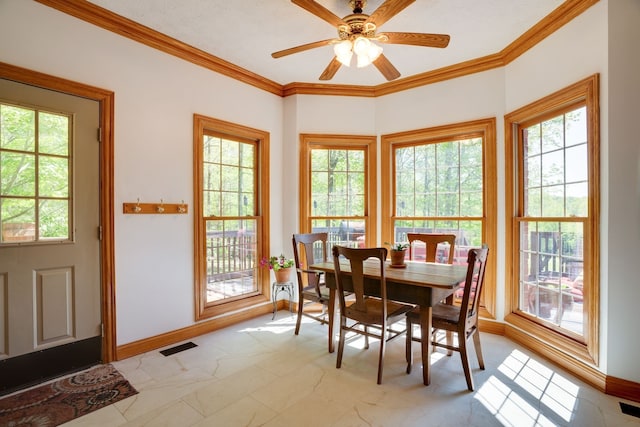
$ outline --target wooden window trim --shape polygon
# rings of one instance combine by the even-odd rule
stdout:
[[[599,234],[600,216],[600,171],[599,158],[600,154],[599,107],[599,75],[596,74],[510,113],[505,116],[505,218],[507,222],[505,232],[506,243],[505,260],[505,321],[522,330],[532,338],[526,342],[535,347],[538,339],[583,362],[597,366],[599,362],[599,318],[600,238]],[[589,162],[588,166],[589,194],[588,208],[589,216],[585,230],[585,259],[589,259],[592,268],[584,271],[584,283],[588,290],[585,300],[585,343],[581,342],[552,329],[543,326],[524,315],[518,312],[518,274],[515,263],[518,258],[519,248],[517,240],[518,228],[516,205],[517,190],[514,181],[520,160],[515,149],[518,128],[535,121],[540,121],[561,113],[577,103],[585,103],[587,108],[587,134]]]
[[[311,226],[310,167],[310,154],[312,149],[351,149],[355,148],[365,150],[365,173],[367,177],[365,192],[366,202],[364,215],[367,220],[365,236],[367,244],[375,244],[377,235],[377,141],[375,136],[345,135],[311,134],[300,134],[300,194],[299,209],[300,215],[299,220],[301,233],[311,233]]]
[[[381,233],[383,241],[393,241],[393,232],[394,200],[393,176],[395,168],[393,156],[393,151],[395,147],[439,141],[446,139],[464,139],[470,135],[476,137],[480,136],[483,140],[483,188],[484,208],[483,217],[483,235],[492,252],[487,262],[483,297],[485,306],[481,309],[481,316],[495,320],[496,306],[496,277],[498,252],[497,247],[497,163],[496,140],[496,118],[489,118],[472,121],[385,135],[381,136],[381,176],[387,178],[382,185],[381,200],[382,211],[381,216]]]
[[[269,290],[270,272],[265,269],[258,269],[258,294],[226,303],[208,304],[206,298],[206,268],[205,237],[202,194],[203,166],[202,141],[204,135],[218,135],[257,143],[257,154],[256,163],[259,167],[256,208],[258,216],[248,218],[261,218],[258,222],[258,231],[261,237],[257,247],[257,260],[269,253],[269,207],[270,203],[269,190],[269,133],[264,131],[200,115],[194,114],[194,216],[194,279],[195,321],[206,319],[233,311],[268,302],[270,297]]]

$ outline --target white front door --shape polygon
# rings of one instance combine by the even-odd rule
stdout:
[[[0,79],[0,238],[0,375],[15,375],[16,366],[21,370],[30,370],[43,378],[82,367],[73,365],[99,362],[101,355],[101,314],[99,225],[100,221],[100,191],[99,182],[100,148],[98,139],[99,117],[99,102]],[[45,365],[60,364],[42,369],[43,355],[50,354]],[[3,365],[9,367],[8,372],[2,372]]]

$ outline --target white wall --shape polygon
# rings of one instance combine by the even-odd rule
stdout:
[[[117,345],[123,344],[188,326],[194,323],[193,262],[193,209],[186,215],[122,215],[121,203],[130,201],[180,203],[183,199],[192,208],[193,194],[193,114],[197,113],[271,132],[271,168],[275,176],[271,182],[272,230],[281,230],[281,180],[277,172],[282,169],[282,99],[96,27],[32,1],[4,0],[0,3],[0,61],[110,90],[115,92],[115,268],[117,323]]]
[[[640,322],[640,311],[637,306],[640,299],[640,263],[638,259],[640,252],[640,142],[638,136],[638,120],[640,116],[640,50],[638,46],[640,39],[640,2],[636,0],[608,0],[608,46],[609,50],[608,67],[608,159],[609,164],[607,185],[608,197],[608,233],[602,237],[609,242],[606,257],[609,271],[603,278],[604,285],[608,287],[608,324],[602,330],[608,337],[608,375],[640,383],[640,364],[636,358],[640,353],[640,339],[637,332],[637,326]]]
[[[441,82],[385,96],[377,99],[376,106],[376,123],[378,134],[386,134],[425,128],[480,119],[503,116],[504,112],[504,72],[501,68]]]

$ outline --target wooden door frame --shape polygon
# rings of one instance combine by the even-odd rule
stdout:
[[[116,317],[114,253],[114,203],[113,190],[114,168],[113,131],[114,109],[114,92],[4,63],[0,61],[0,78],[60,92],[93,100],[99,102],[101,135],[100,152],[100,223],[102,233],[102,238],[100,242],[101,255],[100,260],[101,277],[102,329],[102,361],[106,363],[115,360],[116,354]]]

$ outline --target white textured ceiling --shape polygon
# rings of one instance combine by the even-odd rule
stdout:
[[[332,46],[326,46],[276,59],[271,58],[272,52],[312,42],[337,37],[336,29],[326,22],[287,0],[89,0],[95,4],[280,84],[296,82],[307,83],[323,83],[317,79],[333,57]],[[383,44],[384,54],[400,72],[403,78],[499,52],[559,6],[564,0],[417,0],[379,28],[379,32],[398,31],[450,34],[451,39],[448,47],[443,49],[402,45]],[[385,79],[375,67],[359,68],[342,66],[329,83],[370,86],[385,83]],[[343,17],[352,13],[346,0],[316,0],[322,5],[338,16]],[[384,0],[369,0],[363,12],[370,15]]]

